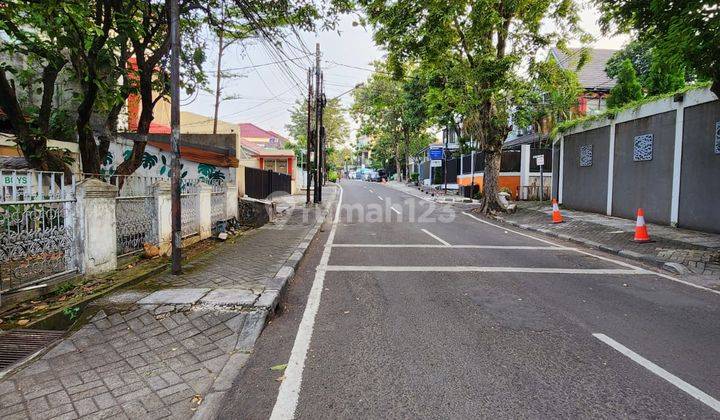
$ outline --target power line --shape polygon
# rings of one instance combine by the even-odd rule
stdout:
[[[275,61],[254,65],[238,67],[230,68],[223,69],[222,71],[236,71],[241,70],[254,69],[262,67],[265,67],[286,62],[291,62],[303,59],[308,56],[301,56],[297,57],[292,57],[292,58]],[[216,73],[216,71],[208,70],[207,73]]]

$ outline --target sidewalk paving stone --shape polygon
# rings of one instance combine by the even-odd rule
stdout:
[[[633,241],[635,221],[609,216],[573,210],[561,209],[565,223],[555,224],[550,223],[552,207],[546,203],[528,202],[518,202],[518,209],[514,214],[502,214],[497,218],[513,225],[581,243],[603,250],[657,265],[682,276],[686,279],[705,286],[720,287],[720,234],[695,231],[648,223],[648,230],[652,239],[651,243],[637,243]]]
[[[0,419],[91,418],[203,418],[218,410],[216,406],[248,359],[268,316],[289,276],[282,274],[293,271],[297,249],[315,233],[338,193],[330,187],[325,194],[325,204],[305,211],[299,206],[292,206],[273,223],[223,244],[185,265],[185,273],[176,277],[166,272],[130,290],[119,291],[90,304],[86,310],[96,312],[88,322],[45,353],[0,379]],[[278,283],[278,271],[285,282]]]

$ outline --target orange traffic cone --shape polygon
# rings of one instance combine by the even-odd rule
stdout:
[[[637,218],[634,239],[635,242],[641,243],[650,242],[651,240],[648,233],[646,225],[644,216],[644,212],[642,208],[638,208],[637,213]]]
[[[552,199],[552,204],[553,208],[552,215],[552,223],[556,224],[558,223],[562,223],[563,219],[561,214],[559,210],[558,204],[556,199]]]

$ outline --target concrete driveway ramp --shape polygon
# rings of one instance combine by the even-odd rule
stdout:
[[[178,289],[169,289],[157,291],[138,301],[139,304],[151,304],[155,305],[160,304],[194,304],[197,302],[211,290],[208,288],[182,288]]]
[[[225,288],[221,289],[215,289],[202,298],[199,303],[203,305],[216,306],[252,306],[258,296],[256,293],[251,290],[243,289],[234,289]]]

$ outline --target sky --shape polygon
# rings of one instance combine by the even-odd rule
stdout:
[[[298,37],[289,37],[290,44],[283,47],[286,55],[280,56],[261,42],[253,42],[229,47],[224,55],[222,64],[223,70],[234,69],[232,73],[242,76],[223,80],[223,97],[233,97],[220,104],[220,119],[230,122],[250,122],[262,128],[287,135],[286,127],[294,101],[302,97],[306,90],[306,69],[314,64],[314,56],[307,53],[314,53],[316,42],[320,45],[327,98],[331,98],[344,93],[341,100],[346,107],[350,105],[352,96],[346,92],[369,77],[370,63],[383,57],[383,51],[373,42],[371,29],[352,23],[357,19],[353,16],[346,16],[341,19],[337,32],[300,33]],[[599,13],[589,5],[580,12],[584,29],[596,38],[594,48],[620,49],[628,37],[606,37],[601,35],[597,22]],[[214,107],[214,93],[202,92],[192,97],[183,98],[181,105],[183,111],[188,111],[212,117]],[[211,44],[208,49],[208,61],[205,66],[211,80],[211,86],[214,90],[217,48]],[[352,132],[348,140],[354,140]],[[286,61],[280,65],[277,61]]]

